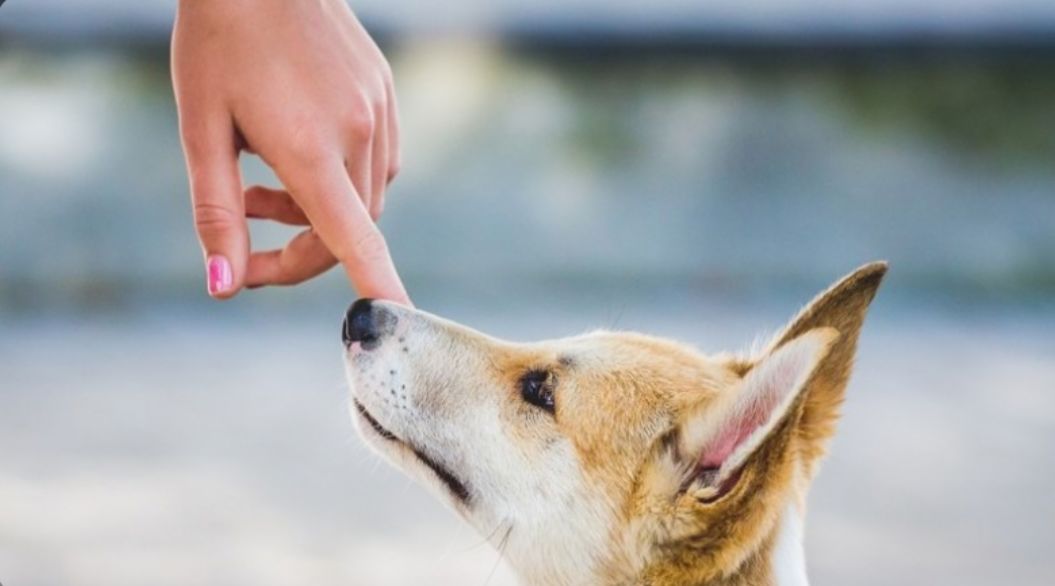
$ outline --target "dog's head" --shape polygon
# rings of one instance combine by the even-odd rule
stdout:
[[[360,300],[349,310],[343,330],[354,415],[365,438],[385,457],[426,484],[501,549],[514,568],[535,583],[712,581],[744,571],[768,572],[761,561],[772,547],[779,519],[791,506],[801,509],[810,479],[833,431],[866,310],[887,267],[878,262],[859,269],[816,298],[765,349],[753,356],[707,356],[677,343],[636,334],[603,332],[541,343],[517,344],[501,341],[428,314],[385,302]]]

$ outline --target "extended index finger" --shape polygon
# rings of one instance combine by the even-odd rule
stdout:
[[[320,162],[312,168],[301,168],[295,177],[283,178],[291,193],[310,220],[319,236],[344,268],[350,280],[361,296],[390,300],[409,305],[410,300],[396,270],[383,235],[370,217],[347,173],[342,161],[338,158]]]

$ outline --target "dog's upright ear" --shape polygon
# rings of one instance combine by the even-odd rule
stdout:
[[[680,452],[690,458],[690,483],[687,487],[698,499],[709,500],[722,496],[733,484],[743,464],[775,431],[787,416],[813,374],[823,361],[838,338],[838,332],[832,328],[820,327],[806,332],[774,349],[757,361],[733,389],[718,400],[691,414],[681,429]]]
[[[874,263],[860,268],[834,285],[805,307],[760,355],[737,363],[735,369],[743,376],[731,391],[689,415],[680,427],[679,451],[685,463],[691,465],[689,490],[704,501],[719,497],[734,485],[742,465],[779,429],[782,436],[793,434],[809,476],[832,434],[851,369],[859,333],[867,309],[886,270],[885,263]],[[780,424],[789,420],[795,423],[793,427]],[[791,445],[781,440],[780,445]]]
[[[859,268],[836,283],[804,307],[782,332],[775,336],[763,356],[770,354],[791,343],[806,332],[818,328],[832,328],[839,332],[839,337],[826,356],[818,365],[802,391],[801,413],[796,429],[808,478],[812,476],[818,462],[825,452],[828,441],[834,433],[845,391],[853,365],[858,338],[869,306],[888,268],[886,262],[874,262]]]

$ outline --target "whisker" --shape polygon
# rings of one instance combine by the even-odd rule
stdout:
[[[497,558],[485,582],[485,586],[490,583],[490,582],[502,561],[504,555],[504,551],[508,544],[510,536],[514,528],[514,523],[510,521],[509,526],[505,534],[499,544]]]
[[[485,536],[482,540],[459,551],[463,553],[470,551],[490,542],[492,538],[496,535],[508,519],[502,519],[489,534]]]

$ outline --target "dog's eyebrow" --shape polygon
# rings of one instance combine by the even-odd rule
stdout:
[[[572,368],[575,364],[575,360],[570,356],[566,354],[558,356],[558,363],[562,366],[568,368]]]

